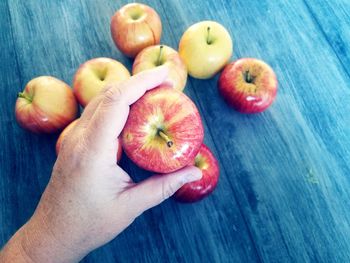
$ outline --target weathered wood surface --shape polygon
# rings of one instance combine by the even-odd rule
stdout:
[[[144,1],[157,10],[163,22],[162,43],[177,48],[179,39],[187,27],[200,20],[215,20],[223,24],[234,38],[234,59],[241,57],[255,57],[263,59],[275,69],[280,85],[276,102],[264,113],[250,116],[237,113],[228,107],[219,95],[216,87],[217,77],[204,81],[190,78],[185,91],[198,106],[204,122],[206,134],[205,141],[219,159],[222,173],[218,187],[213,195],[199,203],[191,205],[182,205],[170,200],[142,215],[124,232],[112,242],[88,255],[82,262],[350,262],[350,256],[350,88],[350,65],[349,4],[347,0],[331,1],[222,1],[158,1]],[[0,92],[0,244],[4,244],[13,233],[30,217],[48,181],[55,158],[54,146],[57,135],[37,136],[20,129],[15,122],[13,110],[17,92],[33,77],[41,75],[53,75],[71,84],[73,75],[79,65],[90,58],[103,56],[115,58],[123,63],[130,69],[132,61],[123,56],[114,46],[109,33],[109,20],[113,13],[128,1],[48,1],[20,1],[0,0]],[[136,167],[124,156],[122,166],[138,181],[149,175]]]

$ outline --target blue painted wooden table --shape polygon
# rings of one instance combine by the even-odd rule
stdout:
[[[269,110],[259,115],[242,115],[229,108],[219,95],[216,87],[217,77],[204,81],[190,78],[185,91],[198,106],[205,125],[205,141],[219,159],[221,170],[220,182],[214,194],[201,202],[189,205],[182,205],[170,200],[144,214],[112,242],[88,255],[82,262],[350,262],[350,26],[350,2],[346,0],[323,1],[310,0],[277,1],[273,0],[223,1],[182,0],[178,1],[144,1],[157,10],[163,22],[162,43],[176,48],[181,35],[194,22],[211,19],[220,22],[229,30],[234,40],[234,59],[242,57],[256,57],[264,60],[275,69],[280,84],[277,100]],[[79,65],[90,58],[105,56],[117,59],[130,68],[132,61],[123,56],[115,47],[110,37],[109,20],[113,13],[128,1],[2,0],[0,4],[0,211],[0,245],[4,244],[15,231],[31,216],[48,181],[55,158],[54,146],[57,135],[37,136],[20,129],[13,118],[16,95],[31,78],[41,75],[53,75],[71,84],[73,75]],[[137,180],[145,179],[145,173],[136,167],[124,156],[122,166]]]

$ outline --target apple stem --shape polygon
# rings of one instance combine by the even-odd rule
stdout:
[[[212,44],[212,42],[210,38],[210,28],[208,25],[207,30],[207,40],[206,41],[208,45]]]
[[[169,148],[173,145],[173,141],[171,141],[169,137],[161,130],[160,131],[159,129],[158,134],[165,142],[166,140],[167,145]]]
[[[156,65],[159,66],[161,65],[161,59],[162,55],[163,45],[160,45],[160,49],[159,54],[158,56]]]
[[[253,83],[254,78],[253,77],[248,70],[244,72],[244,78],[247,83]]]
[[[18,95],[18,97],[23,98],[29,101],[30,102],[32,102],[32,98],[28,96],[22,92],[19,92]]]

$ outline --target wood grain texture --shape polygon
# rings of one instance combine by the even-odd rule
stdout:
[[[234,59],[241,57],[258,57],[269,63],[276,71],[280,85],[276,101],[268,111],[257,115],[242,115],[229,108],[218,94],[216,86],[217,77],[204,81],[190,78],[185,91],[199,108],[205,127],[205,142],[219,159],[221,172],[218,188],[211,197],[192,205],[182,205],[170,200],[145,213],[112,242],[88,255],[82,262],[350,262],[350,176],[350,144],[349,35],[349,4],[344,0],[334,2],[301,0],[289,1],[198,1],[160,1],[144,1],[159,13],[163,23],[162,43],[177,48],[179,39],[187,27],[198,21],[211,19],[220,22],[229,30],[234,40]],[[13,112],[16,95],[30,79],[39,75],[53,75],[71,84],[74,73],[80,64],[89,59],[104,56],[118,59],[130,69],[132,62],[116,49],[110,36],[109,21],[114,12],[128,1],[94,1],[0,0],[0,46],[1,50],[0,77],[0,148],[0,246],[31,216],[48,181],[55,158],[54,146],[57,135],[41,136],[31,135],[17,126]],[[123,155],[122,165],[137,182],[150,175],[138,168]]]
[[[1,48],[0,57],[0,83],[1,100],[0,107],[0,119],[1,123],[0,128],[0,179],[0,236],[1,244],[11,236],[14,231],[24,224],[27,218],[31,216],[41,193],[39,186],[39,182],[46,184],[45,180],[42,175],[50,174],[51,166],[41,167],[41,163],[53,159],[50,153],[50,148],[46,145],[50,142],[50,138],[46,137],[40,138],[42,150],[46,150],[47,156],[38,156],[41,151],[38,146],[38,138],[22,131],[17,126],[14,115],[14,109],[16,97],[19,88],[22,84],[22,80],[18,63],[17,52],[14,46],[14,42],[9,9],[6,1],[1,1],[0,6],[0,22],[1,26],[0,35],[0,44]]]
[[[160,262],[164,259],[170,262],[184,261],[193,262],[201,262],[209,258],[211,262],[227,261],[232,258],[238,262],[257,261],[257,256],[254,250],[254,245],[248,234],[247,228],[238,208],[237,204],[231,194],[231,189],[223,176],[220,193],[227,198],[214,197],[196,205],[180,205],[171,200],[145,214],[115,240],[106,246],[92,253],[83,262],[119,262]],[[109,29],[109,19],[116,10],[125,3],[107,3],[103,4],[92,1],[87,2],[51,1],[43,2],[29,1],[25,3],[9,2],[9,9],[12,19],[12,29],[14,37],[15,50],[19,58],[19,66],[22,83],[13,89],[14,94],[24,86],[27,81],[38,75],[53,75],[71,84],[74,73],[80,64],[89,59],[102,56],[112,57],[124,63],[130,70],[132,61],[128,59],[118,52],[111,39]],[[55,156],[53,152],[53,146],[57,136],[53,136],[48,144],[48,148],[36,149],[33,154],[38,163],[43,163],[44,169],[36,166],[32,169],[41,169],[45,177],[37,179],[40,183],[40,189],[35,190],[39,197],[48,180]],[[122,165],[136,180],[140,180],[149,175],[137,168],[124,158]],[[27,216],[19,215],[23,222],[28,218],[38,201],[37,197],[33,202]],[[33,136],[17,127],[13,119],[13,124],[19,133],[29,137]],[[19,225],[15,225],[1,242],[5,242]],[[158,2],[154,1],[151,5],[157,10],[161,9]],[[23,199],[23,194],[18,194],[14,197],[16,201]],[[15,179],[4,184],[17,185]],[[31,172],[25,175],[35,178],[35,173]],[[209,146],[213,144],[210,140],[206,140]],[[40,141],[36,141],[36,145],[41,145]],[[44,160],[50,156],[50,161]],[[30,140],[26,138],[25,143]]]
[[[193,1],[186,3],[186,9],[180,1],[164,4],[168,10],[176,10],[171,17],[174,33],[173,39],[174,45],[188,25],[203,19],[215,19],[228,27],[235,40],[235,57],[258,57],[268,62],[275,69],[279,79],[280,87],[277,101],[266,113],[253,116],[247,116],[228,110],[215,88],[217,79],[203,81],[191,79],[190,84],[195,90],[196,98],[219,152],[220,160],[229,178],[254,240],[260,257],[263,261],[304,262],[316,261],[323,262],[345,262],[349,260],[349,194],[346,189],[349,184],[349,104],[348,75],[343,73],[343,67],[326,40],[302,1],[281,4],[270,1],[260,1],[254,4],[250,1],[205,3],[212,8],[205,8],[203,3]],[[197,10],[196,15],[190,10]]]
[[[307,7],[315,22],[319,27],[320,33],[324,35],[329,44],[333,49],[336,55],[342,64],[345,72],[350,76],[350,71],[349,67],[350,63],[350,30],[349,32],[350,24],[350,2],[346,0],[338,0],[334,2],[323,2],[312,0],[304,1]]]

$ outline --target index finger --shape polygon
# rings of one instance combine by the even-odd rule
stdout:
[[[117,139],[125,124],[129,113],[129,106],[138,100],[145,92],[162,84],[168,75],[168,68],[165,66],[161,66],[154,69],[145,71],[133,76],[129,79],[108,89],[104,95],[89,125],[89,129],[91,132],[92,143],[96,145],[99,148],[110,148],[111,142]]]
[[[137,101],[146,91],[158,86],[164,82],[168,75],[168,66],[160,66],[153,69],[144,71],[137,74],[133,76],[127,80],[115,86],[108,90],[106,95],[102,103],[110,104],[117,101],[118,102],[122,100],[127,104],[130,105]]]
[[[154,69],[145,71],[133,76],[129,79],[124,82],[116,84],[112,84],[104,88],[101,93],[88,104],[85,108],[81,118],[80,124],[89,122],[93,115],[95,115],[100,104],[104,101],[104,103],[110,103],[109,100],[119,100],[121,91],[128,101],[129,106],[136,101],[140,97],[148,90],[159,85],[158,82],[162,83],[161,80],[163,75],[167,73],[167,67],[161,66]],[[134,88],[127,88],[132,87]]]

